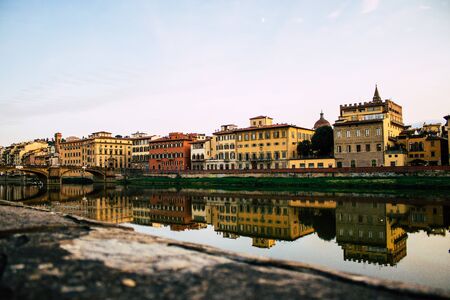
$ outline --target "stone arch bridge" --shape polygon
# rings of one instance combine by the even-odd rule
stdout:
[[[67,173],[76,171],[77,172],[83,172],[88,173],[93,175],[93,179],[95,183],[106,183],[114,181],[116,175],[114,170],[104,168],[88,167],[84,168],[71,166],[54,166],[50,167],[40,166],[0,166],[0,172],[19,171],[27,174],[31,174],[37,176],[42,183],[48,185],[60,185],[62,181],[63,176]]]

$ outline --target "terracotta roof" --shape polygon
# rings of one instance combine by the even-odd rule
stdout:
[[[274,124],[270,125],[266,125],[255,127],[251,127],[235,129],[234,131],[236,132],[251,131],[263,129],[277,128],[281,128],[292,127],[300,129],[314,131],[311,129],[305,128],[294,125],[286,124]]]
[[[250,120],[263,118],[267,118],[272,119],[271,117],[265,116],[263,116],[261,115],[256,117],[250,118]]]
[[[333,124],[333,126],[338,127],[342,126],[355,125],[361,124],[376,123],[381,122],[384,120],[382,119],[375,119],[371,120],[361,120],[353,121],[337,122]]]
[[[152,143],[164,142],[173,141],[182,141],[189,140],[187,141],[193,140],[187,137],[177,138],[162,137],[163,138],[160,138],[155,140],[151,140],[150,139],[149,144]]]
[[[211,138],[207,138],[203,140],[200,140],[192,141],[191,144],[199,144],[204,143],[211,140]]]

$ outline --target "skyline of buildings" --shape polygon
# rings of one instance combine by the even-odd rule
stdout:
[[[209,135],[202,133],[194,133],[170,132],[167,136],[149,135],[139,131],[128,136],[114,135],[110,132],[99,131],[82,138],[71,136],[63,138],[62,133],[56,133],[53,141],[43,140],[19,143],[0,148],[1,163],[7,165],[51,165],[107,167],[117,169],[137,169],[154,171],[266,169],[348,167],[364,167],[422,165],[448,165],[450,156],[448,136],[448,116],[443,116],[447,123],[423,124],[421,128],[413,128],[403,123],[403,107],[390,99],[383,100],[376,85],[371,101],[340,105],[340,117],[332,124],[324,118],[323,111],[313,126],[314,130],[287,123],[274,123],[271,117],[262,115],[250,118],[248,127],[242,127],[228,123]],[[324,126],[330,126],[333,131],[334,146],[330,156],[319,156],[313,152],[305,156],[298,148],[303,141],[311,141],[314,133]],[[59,162],[55,162],[54,157],[59,157]]]

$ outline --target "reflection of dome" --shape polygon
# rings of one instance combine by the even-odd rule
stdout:
[[[315,130],[320,127],[327,126],[331,126],[331,125],[327,120],[323,118],[323,112],[320,113],[320,118],[314,125],[313,129]]]

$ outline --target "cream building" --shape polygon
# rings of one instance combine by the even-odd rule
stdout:
[[[397,137],[404,128],[402,116],[402,107],[391,100],[382,100],[376,87],[373,99],[371,102],[358,103],[340,106],[340,114],[339,118],[334,125],[334,133],[335,155],[337,167],[358,167],[381,166],[386,165],[385,160],[385,152],[389,145],[393,144],[393,138]]]
[[[239,169],[271,169],[288,168],[289,164],[289,160],[297,158],[297,147],[298,143],[304,140],[310,140],[314,132],[313,130],[287,124],[273,124],[272,118],[265,116],[260,116],[250,119],[250,127],[238,129],[234,130],[236,137],[237,161]]]
[[[68,166],[76,166],[122,168],[129,168],[131,164],[131,154],[132,142],[130,138],[123,138],[119,136],[113,137],[111,133],[103,131],[93,133],[87,138],[80,139],[76,138],[70,138],[56,146],[60,148],[60,155],[61,165]]]
[[[213,133],[212,144],[212,154],[210,158],[206,162],[206,170],[232,170],[237,168],[236,140],[236,136],[235,131],[237,128],[237,126],[233,124],[229,124],[225,125],[222,125],[220,130]]]
[[[207,139],[198,140],[191,143],[191,170],[205,170],[207,167],[207,161],[211,159],[213,152],[213,146],[215,145],[214,138],[210,137],[205,138]]]
[[[145,133],[141,132],[137,132],[130,135],[130,139],[132,143],[131,152],[131,162],[130,167],[134,169],[140,169],[144,170],[149,168],[149,142],[161,137],[157,135],[149,135]]]

